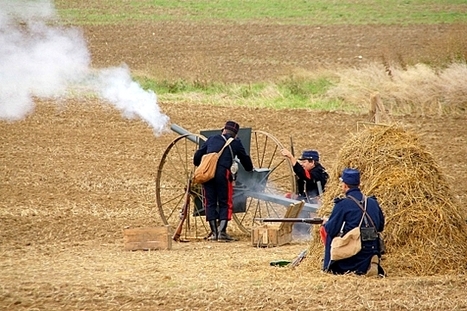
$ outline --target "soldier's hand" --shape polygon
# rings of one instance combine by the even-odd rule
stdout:
[[[281,150],[281,154],[285,157],[290,158],[292,157],[292,155],[290,151],[284,148],[284,149]]]

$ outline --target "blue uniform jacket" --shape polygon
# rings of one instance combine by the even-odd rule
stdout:
[[[225,139],[229,139],[232,136],[228,135],[223,135],[220,134],[211,136],[204,142],[200,149],[195,152],[193,159],[193,164],[198,167],[201,162],[202,156],[208,153],[217,152],[221,150],[226,141]],[[239,138],[235,138],[230,144],[234,157],[237,156],[240,162],[246,171],[253,171],[253,164],[250,156],[246,152],[244,147]],[[229,147],[226,147],[223,152],[219,158],[218,163],[218,167],[220,166],[226,169],[230,169],[232,162],[232,156]]]
[[[327,234],[325,246],[323,269],[334,273],[341,274],[349,272],[354,272],[358,274],[365,274],[369,267],[372,255],[376,255],[381,256],[377,240],[373,241],[368,241],[362,242],[362,250],[352,257],[336,261],[330,261],[330,248],[332,239],[339,235],[344,220],[345,224],[343,231],[344,234],[359,225],[363,212],[359,206],[350,198],[336,199],[334,207],[328,221],[324,225]],[[385,221],[384,215],[375,197],[368,197],[367,212],[372,219],[378,232],[383,232]],[[355,188],[347,191],[346,196],[352,196],[359,201],[363,199],[363,195],[359,188]],[[368,220],[369,226],[371,226],[371,221]],[[366,226],[364,221],[361,226]]]
[[[328,175],[323,166],[319,163],[310,171],[306,172],[299,162],[296,162],[293,167],[294,172],[298,178],[297,183],[298,193],[302,198],[319,196],[317,182],[320,181],[323,192],[324,192],[326,184],[328,177]],[[304,192],[306,187],[306,193]]]

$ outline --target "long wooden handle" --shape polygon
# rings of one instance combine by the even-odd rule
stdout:
[[[190,191],[192,178],[190,176],[187,182],[187,185],[184,198],[184,204],[181,211],[181,218],[179,223],[172,238],[175,241],[180,241],[180,239],[183,228],[184,223],[187,217],[189,211],[190,199]]]
[[[257,218],[253,219],[256,221],[265,222],[290,222],[299,223],[318,224],[322,224],[323,222],[323,218],[316,217],[314,218]]]

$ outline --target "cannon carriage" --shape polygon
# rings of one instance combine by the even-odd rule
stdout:
[[[235,182],[233,194],[233,216],[231,229],[250,236],[256,218],[271,217],[284,217],[287,207],[299,201],[287,198],[283,195],[288,192],[296,193],[296,179],[291,164],[279,152],[285,147],[273,136],[263,131],[257,131],[250,128],[241,128],[238,134],[247,152],[251,156],[255,169],[251,172],[246,172],[240,163]],[[190,210],[184,222],[182,235],[184,239],[198,239],[206,237],[210,230],[205,220],[205,210],[203,200],[202,186],[187,182],[191,177],[194,171],[193,156],[196,150],[212,135],[219,134],[219,129],[202,131],[198,134],[192,133],[178,125],[172,124],[170,129],[179,135],[165,149],[158,166],[156,180],[156,202],[160,216],[164,224],[175,228],[180,221],[180,215],[187,191],[190,197]],[[318,209],[316,204],[306,203],[302,208],[314,213]]]

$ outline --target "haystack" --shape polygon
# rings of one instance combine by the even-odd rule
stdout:
[[[368,195],[376,195],[386,217],[386,227],[384,231],[387,252],[383,257],[383,265],[389,275],[429,275],[453,273],[465,273],[467,269],[467,232],[466,213],[458,203],[454,201],[448,183],[435,159],[420,142],[416,134],[405,130],[398,126],[375,126],[367,127],[353,135],[341,149],[336,162],[330,173],[330,180],[327,185],[319,215],[327,216],[331,213],[334,198],[342,194],[338,178],[345,167],[358,168],[362,174],[361,190]],[[320,240],[317,227],[315,227],[306,266],[311,269],[321,268],[324,247]]]

